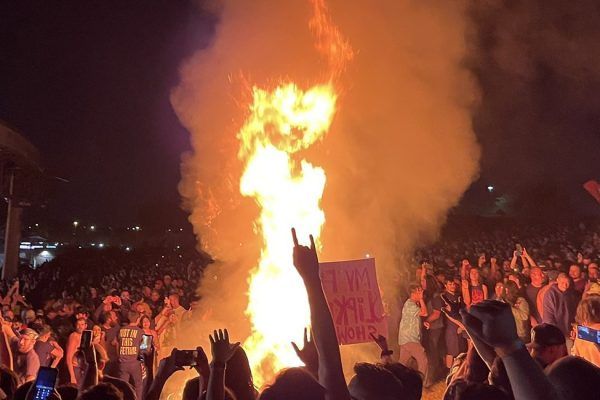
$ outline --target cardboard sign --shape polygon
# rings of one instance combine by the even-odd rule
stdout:
[[[600,185],[597,181],[593,180],[591,180],[586,182],[583,186],[600,204]]]
[[[370,334],[387,336],[387,321],[384,315],[384,311],[376,276],[375,262],[373,258],[360,260],[320,263],[320,274],[323,288],[334,322],[339,344],[352,344],[368,342],[372,342]]]

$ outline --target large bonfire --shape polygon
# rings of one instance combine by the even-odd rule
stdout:
[[[272,88],[253,87],[246,120],[238,134],[240,145],[238,156],[245,166],[240,183],[240,191],[244,196],[253,197],[260,207],[260,215],[256,222],[256,232],[262,235],[263,243],[260,259],[250,275],[249,302],[246,311],[252,323],[252,333],[244,344],[252,367],[256,385],[260,386],[282,368],[301,364],[290,345],[290,340],[298,340],[311,318],[303,284],[292,265],[292,250],[289,233],[293,225],[299,230],[299,237],[308,237],[309,233],[313,234],[318,247],[320,234],[325,221],[325,216],[320,204],[326,181],[326,171],[302,158],[299,153],[323,138],[329,129],[335,114],[338,96],[337,79],[343,71],[346,63],[354,55],[351,47],[330,19],[324,0],[311,0],[313,15],[308,25],[315,39],[315,47],[327,60],[329,66],[325,80],[305,89],[292,82],[283,82]]]

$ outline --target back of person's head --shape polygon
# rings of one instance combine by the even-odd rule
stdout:
[[[586,325],[590,325],[600,323],[600,296],[596,295],[590,295],[583,299],[579,304],[577,308],[576,315],[576,320],[579,324]]]
[[[227,367],[225,371],[225,384],[235,395],[238,400],[254,400],[256,397],[256,391],[253,382],[252,374],[249,362],[246,354],[242,347],[238,347],[231,359],[227,363]]]
[[[60,386],[56,389],[59,394],[60,395],[62,400],[76,400],[78,396],[78,387],[73,384],[66,384]]]
[[[78,400],[123,400],[122,392],[118,390],[115,386],[109,383],[100,383],[84,391],[78,398]]]
[[[422,396],[423,377],[419,372],[413,369],[409,368],[402,364],[397,362],[380,365],[384,368],[391,372],[402,384],[407,394],[406,399],[409,400],[420,400]]]
[[[351,380],[348,386],[352,398],[358,400],[383,399],[405,399],[408,397],[405,392],[404,387],[401,381],[395,377],[393,373],[379,365],[367,363],[357,363],[354,367],[355,376]]]
[[[7,399],[12,399],[17,389],[17,385],[18,381],[16,376],[14,372],[8,368],[4,366],[0,366],[0,388],[4,393]]]
[[[182,400],[197,400],[199,395],[200,387],[200,376],[195,377],[186,381],[182,394]]]
[[[473,345],[467,351],[465,362],[467,363],[465,378],[468,382],[483,382],[487,381],[489,370],[487,366],[482,359],[479,354]]]
[[[516,282],[512,281],[513,280],[508,280],[505,284],[505,295],[506,299],[509,303],[514,304],[516,301],[519,295],[519,288]]]
[[[508,375],[505,366],[501,357],[496,357],[493,362],[492,366],[490,370],[489,379],[490,384],[497,387],[501,388],[507,395],[509,399],[514,399],[512,389]]]
[[[227,388],[225,388],[224,395],[224,400],[237,400],[235,396],[232,391]],[[200,400],[207,400],[207,392],[208,391],[204,390],[201,397],[200,396]],[[197,397],[191,397],[188,399],[197,399]],[[185,399],[185,398],[186,397],[182,398]]]
[[[273,383],[265,388],[259,397],[260,400],[324,400],[325,396],[325,390],[311,374],[302,368],[289,368],[280,372],[276,377]]]
[[[130,324],[136,323],[140,317],[140,313],[135,310],[130,310],[128,313],[128,319]]]
[[[483,400],[481,399],[490,400],[509,400],[508,395],[503,390],[498,387],[484,383],[476,382],[470,382],[456,389],[454,400]]]
[[[578,400],[598,398],[598,387],[596,383],[600,382],[600,369],[582,358],[574,356],[568,356],[554,362],[546,371],[549,378],[561,398],[565,400]]]
[[[13,400],[25,400],[27,396],[27,394],[34,382],[30,381],[25,383],[18,387],[14,394]]]

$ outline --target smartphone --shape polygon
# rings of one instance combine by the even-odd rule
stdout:
[[[180,367],[189,366],[196,366],[196,360],[198,356],[198,350],[177,350],[174,355],[175,362],[176,366]]]
[[[143,351],[148,351],[151,349],[153,340],[153,336],[151,335],[143,334],[142,336],[142,340],[140,346],[140,350]]]
[[[578,325],[577,328],[577,336],[579,339],[591,342],[598,344],[600,344],[600,330],[596,330],[585,326]]]
[[[516,246],[516,250],[518,255],[521,256],[523,255],[523,249],[522,245],[517,243]]]
[[[85,348],[89,348],[91,346],[92,338],[92,331],[90,330],[84,330],[81,335],[80,348],[85,349]]]
[[[58,369],[54,368],[46,367],[40,367],[35,383],[34,387],[35,393],[33,398],[36,400],[45,400],[49,398],[55,387],[57,381]]]

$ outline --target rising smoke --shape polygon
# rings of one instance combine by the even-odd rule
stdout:
[[[396,309],[398,289],[406,282],[400,271],[406,270],[405,257],[416,244],[435,237],[449,209],[455,205],[478,171],[479,151],[471,125],[471,113],[477,94],[470,73],[462,66],[466,50],[465,33],[468,26],[462,2],[416,1],[409,0],[355,1],[330,0],[328,4],[333,19],[355,50],[355,56],[341,80],[342,93],[332,129],[321,143],[307,151],[306,158],[326,171],[327,179],[323,201],[326,219],[321,260],[337,260],[363,257],[367,253],[376,258],[380,283],[391,311]],[[194,152],[183,157],[180,191],[201,245],[216,260],[207,270],[201,287],[203,320],[200,326],[202,335],[215,327],[228,326],[242,340],[249,332],[249,323],[242,317],[247,303],[248,273],[256,265],[261,242],[252,229],[259,210],[251,199],[243,198],[238,191],[241,165],[237,158],[238,145],[236,134],[244,120],[249,85],[268,86],[281,81],[291,80],[306,86],[321,82],[327,66],[315,50],[308,26],[311,9],[308,0],[279,1],[259,0],[225,0],[219,6],[220,22],[212,45],[186,61],[181,68],[181,82],[172,95],[172,104],[182,122],[190,132]],[[397,321],[391,321],[391,335],[397,334]]]

